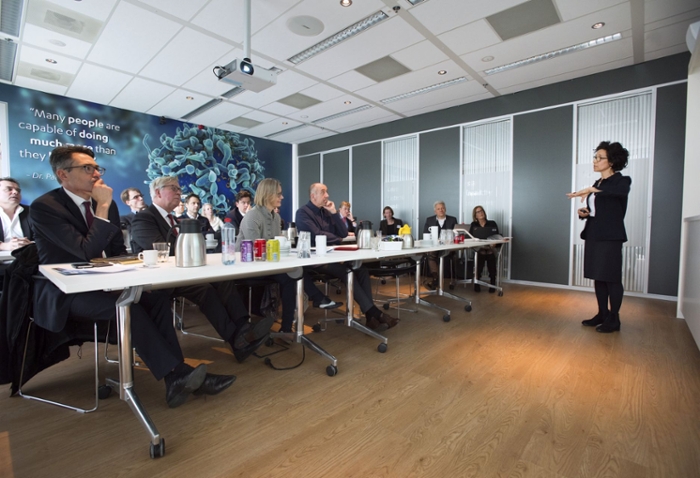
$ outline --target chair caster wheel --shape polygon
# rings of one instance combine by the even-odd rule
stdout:
[[[454,290],[455,289],[455,285],[454,284],[450,284],[449,287],[450,290]]]
[[[387,284],[386,283],[386,280],[385,279],[381,279],[380,283],[383,285]]]
[[[274,345],[274,339],[270,338],[268,338],[265,343],[266,346],[269,347],[273,347]]]
[[[383,353],[384,353],[387,351],[388,347],[388,345],[384,343],[380,343],[377,348],[378,352]]]
[[[451,316],[448,314],[447,314],[443,316],[443,321],[445,322],[449,322],[451,320]]]
[[[329,377],[331,377],[335,376],[338,372],[338,371],[337,367],[333,365],[330,365],[326,367],[326,372]]]
[[[384,310],[389,310],[390,306],[389,303],[384,303],[386,304],[382,304],[384,305],[382,306]]]
[[[504,296],[503,295],[503,291],[499,291],[497,295],[500,297]]]
[[[102,385],[98,387],[98,398],[101,400],[107,399],[111,394],[112,392],[112,387],[108,385]]]
[[[466,312],[470,312],[472,310],[472,306],[469,304],[467,305],[465,305],[464,309]]]
[[[161,438],[160,442],[157,446],[152,443],[150,445],[150,456],[152,459],[160,457],[163,457],[165,454],[165,442],[163,438]]]
[[[336,288],[336,294],[340,295],[342,291],[339,287],[337,290]]]
[[[321,326],[320,324],[314,324],[312,327],[313,332],[315,332],[317,333],[322,331]]]

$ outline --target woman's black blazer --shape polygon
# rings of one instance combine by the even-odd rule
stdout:
[[[595,200],[595,216],[586,218],[586,224],[580,237],[585,240],[608,241],[618,241],[627,242],[627,237],[624,222],[631,183],[631,178],[623,175],[618,172],[593,186],[601,191],[595,194],[595,199],[590,194],[586,200],[590,211],[590,201]]]

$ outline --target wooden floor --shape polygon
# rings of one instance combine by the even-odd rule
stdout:
[[[229,351],[212,342],[186,336],[180,339],[189,362],[205,361],[212,372],[237,374],[237,382],[227,392],[215,397],[193,398],[176,410],[166,408],[163,386],[146,371],[136,371],[136,390],[166,442],[166,457],[150,460],[147,436],[125,403],[114,396],[102,402],[99,410],[87,416],[4,394],[0,398],[0,477],[226,477],[551,477],[700,477],[700,353],[684,321],[674,319],[675,303],[626,297],[622,306],[622,333],[603,335],[579,324],[594,314],[595,302],[593,294],[506,284],[504,296],[458,292],[474,297],[474,310],[468,313],[447,298],[432,299],[453,308],[452,321],[444,323],[440,312],[422,308],[419,314],[401,313],[402,323],[388,332],[389,350],[384,354],[377,352],[378,341],[334,323],[312,339],[339,358],[339,374],[331,378],[324,373],[328,362],[309,350],[301,368],[275,372],[254,356],[243,365],[235,363]],[[90,381],[90,351],[80,360],[74,357],[42,373],[29,383],[26,390],[82,400],[90,396],[73,392]],[[277,366],[292,365],[301,359],[301,347],[297,345],[273,358]]]

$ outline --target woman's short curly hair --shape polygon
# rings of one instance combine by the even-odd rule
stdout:
[[[595,151],[601,150],[601,149],[606,151],[608,160],[614,172],[622,171],[628,165],[629,151],[622,146],[619,142],[613,142],[603,141],[596,147]]]

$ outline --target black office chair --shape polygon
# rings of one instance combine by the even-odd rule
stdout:
[[[368,271],[371,277],[378,279],[373,302],[382,304],[384,310],[389,310],[392,304],[396,304],[397,315],[400,317],[400,311],[402,310],[414,313],[417,312],[417,308],[406,308],[400,307],[402,300],[406,299],[412,295],[413,287],[413,281],[409,280],[410,288],[409,294],[402,294],[400,291],[400,277],[407,276],[411,277],[411,274],[415,274],[416,269],[416,265],[415,261],[409,258],[401,258],[397,259],[381,261],[377,263],[367,264]],[[387,279],[394,279],[396,287],[396,296],[388,299],[378,299],[379,291],[379,283],[385,284]]]

